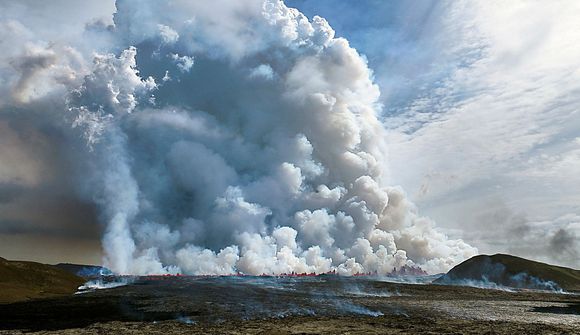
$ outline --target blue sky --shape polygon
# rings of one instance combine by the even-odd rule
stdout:
[[[424,214],[433,218],[452,235],[462,237],[479,248],[481,252],[507,252],[578,266],[580,241],[580,91],[580,22],[576,19],[580,11],[578,3],[571,1],[540,2],[462,1],[374,1],[290,0],[289,4],[297,7],[309,16],[321,15],[367,59],[381,88],[385,127],[389,128],[390,170],[392,183],[402,185]],[[554,241],[566,234],[570,243],[561,247]]]

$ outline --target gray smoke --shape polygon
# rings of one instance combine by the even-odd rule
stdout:
[[[555,258],[560,260],[563,259],[578,260],[580,257],[580,251],[578,246],[580,245],[580,237],[576,236],[572,230],[567,230],[563,228],[559,228],[550,239],[549,244],[549,249],[552,254]]]
[[[0,88],[6,104],[60,125],[70,147],[67,163],[79,178],[75,192],[80,199],[90,198],[98,206],[100,219],[106,227],[103,235],[104,265],[121,274],[175,273],[198,274],[269,274],[335,271],[347,275],[366,272],[384,274],[406,265],[418,265],[431,273],[442,272],[478,251],[460,240],[450,240],[427,218],[421,217],[400,188],[388,186],[385,131],[380,119],[379,88],[372,82],[372,73],[365,61],[343,38],[334,38],[334,31],[322,17],[309,18],[279,1],[177,1],[167,2],[118,0],[113,25],[91,23],[80,42],[29,45],[11,56],[10,80]],[[96,50],[87,46],[87,37],[95,39]],[[37,113],[41,100],[46,111]]]

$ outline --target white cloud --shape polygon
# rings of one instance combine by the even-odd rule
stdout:
[[[293,0],[295,4],[308,13],[325,15],[341,36],[347,37],[356,48],[367,56],[381,90],[381,101],[384,105],[385,124],[389,129],[389,158],[391,182],[403,185],[417,201],[420,208],[456,236],[463,236],[486,252],[505,252],[511,242],[490,232],[470,235],[469,231],[485,224],[481,215],[495,211],[494,202],[499,200],[513,212],[524,213],[529,222],[550,222],[566,213],[580,213],[578,190],[580,184],[577,139],[580,127],[580,45],[576,42],[580,37],[580,5],[573,1],[531,2],[521,1],[429,1],[412,3],[327,1]],[[543,248],[543,259],[562,263]],[[547,224],[542,226],[548,236],[553,233]],[[540,257],[538,253],[528,252],[528,256]]]
[[[274,78],[274,74],[273,70],[270,65],[266,64],[260,64],[260,65],[252,69],[250,73],[250,78],[262,78],[267,80],[271,80]]]
[[[180,56],[177,54],[172,54],[171,57],[174,61],[178,69],[183,73],[189,72],[193,66],[194,64],[194,59],[193,57],[184,55],[185,56]]]
[[[470,202],[491,197],[500,197],[516,211],[523,211],[532,218],[555,216],[578,209],[580,178],[576,171],[579,165],[577,148],[570,144],[580,129],[580,70],[580,45],[572,42],[579,37],[580,25],[576,19],[580,12],[580,6],[573,2],[533,3],[473,3],[457,4],[437,33],[444,34],[449,30],[463,38],[449,42],[478,49],[480,54],[466,66],[460,67],[449,73],[446,79],[419,99],[409,102],[409,108],[401,118],[401,126],[391,130],[389,139],[391,152],[393,178],[419,196],[419,205],[428,207],[427,212],[433,213],[437,220],[451,227],[460,227],[465,224],[455,218],[464,217],[455,213],[469,213]],[[488,250],[501,251],[501,241],[497,240],[497,247]],[[418,130],[407,127],[419,123]],[[457,61],[461,61],[462,53],[456,55]]]

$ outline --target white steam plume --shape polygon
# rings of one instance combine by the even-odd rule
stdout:
[[[84,79],[70,80],[67,106],[93,149],[87,154],[92,162],[84,167],[85,181],[81,188],[87,194],[94,195],[107,228],[104,235],[105,265],[120,274],[174,273],[200,274],[269,274],[335,271],[347,275],[366,272],[384,274],[406,265],[417,265],[431,273],[441,272],[477,252],[461,240],[448,240],[429,219],[420,216],[400,188],[387,186],[385,131],[379,120],[379,90],[364,59],[319,16],[309,20],[297,10],[286,7],[282,1],[154,1],[118,0],[113,28],[101,29],[111,44],[108,52],[96,54],[92,63],[84,61]]]

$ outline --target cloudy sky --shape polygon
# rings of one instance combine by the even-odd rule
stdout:
[[[431,218],[450,239],[461,239],[482,253],[502,252],[580,268],[580,42],[580,4],[576,1],[396,1],[286,0],[287,7],[295,7],[311,19],[319,15],[365,59],[380,92],[375,108],[386,132],[381,133],[388,147],[382,167],[386,185],[400,185],[421,215]],[[146,11],[114,18],[115,2],[58,0],[49,2],[0,0],[0,47],[5,51],[0,57],[0,73],[5,84],[0,84],[0,255],[5,258],[101,263],[102,212],[84,189],[78,190],[84,167],[72,162],[86,154],[70,133],[38,116],[44,105],[59,105],[48,93],[55,87],[73,88],[74,76],[86,70],[85,60],[95,53],[110,52],[119,55],[129,46],[114,40],[122,28],[130,45],[144,40],[149,30],[139,19],[154,16]],[[224,54],[245,66],[244,57],[255,52],[255,59],[268,59],[262,46],[252,49],[229,37],[230,32],[243,26],[238,23],[253,15],[253,5],[235,11],[237,17],[225,14],[206,24],[203,38],[198,39],[187,50],[196,55],[201,52]],[[178,18],[165,17],[159,25],[162,47],[187,34],[166,22],[178,22]],[[175,64],[180,64],[179,70],[202,67],[200,77],[222,73],[211,61],[189,64],[176,53]],[[155,49],[145,42],[138,48],[137,63],[160,83],[164,73],[138,57],[141,49]],[[255,66],[249,76],[276,79],[278,68],[274,65]],[[166,71],[168,85],[180,87],[203,79],[171,79]],[[213,12],[228,6],[221,3],[214,9],[201,6],[195,9],[214,19]],[[232,180],[244,180],[240,172],[248,166],[233,166]],[[173,95],[160,88],[157,99],[171,101]],[[60,75],[48,75],[41,70],[49,67]],[[232,156],[212,147],[229,162]],[[212,109],[212,101],[197,105]],[[131,128],[123,133],[131,139]],[[138,120],[140,128],[148,121]]]
[[[423,1],[400,2],[364,1],[364,7],[360,2],[295,0],[288,3],[299,7],[308,15],[317,14],[327,18],[339,35],[346,36],[355,48],[366,55],[381,87],[385,126],[389,129],[390,170],[393,183],[403,185],[422,213],[431,217],[450,234],[462,237],[486,253],[507,252],[578,267],[580,242],[580,56],[580,23],[576,18],[580,11],[580,5],[574,1],[534,2],[473,1],[469,2]]]

